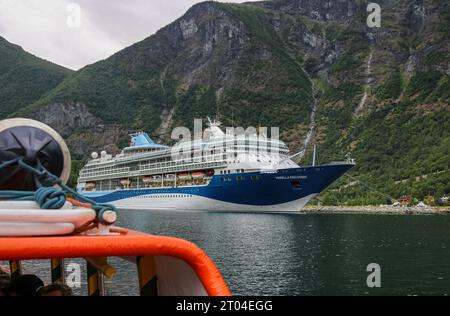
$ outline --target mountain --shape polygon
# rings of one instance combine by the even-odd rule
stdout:
[[[28,106],[36,101],[45,93],[56,87],[60,83],[73,71],[36,57],[24,51],[20,46],[15,45],[0,36],[0,119],[5,117],[18,109]]]
[[[71,75],[39,100],[13,114],[33,117],[52,125],[66,137],[75,156],[83,160],[91,150],[117,151],[126,141],[126,133],[143,128],[166,142],[170,139],[170,130],[176,126],[192,127],[194,117],[218,116],[226,126],[279,126],[283,140],[287,142],[294,153],[306,148],[302,163],[310,163],[313,145],[317,145],[319,163],[341,160],[349,151],[357,162],[357,167],[322,196],[326,203],[378,203],[386,201],[388,196],[412,195],[421,198],[429,194],[436,196],[450,192],[449,162],[450,134],[450,66],[449,62],[450,6],[446,0],[389,0],[378,1],[382,9],[382,27],[370,28],[366,25],[368,1],[358,0],[323,1],[315,0],[274,0],[239,4],[206,2],[195,5],[183,16],[151,36],[119,52],[107,59],[86,67]]]

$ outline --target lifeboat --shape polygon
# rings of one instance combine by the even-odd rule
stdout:
[[[190,174],[186,172],[187,173],[180,173],[178,174],[178,178],[181,180],[186,180],[191,179],[191,175]]]
[[[119,183],[125,186],[128,186],[130,183],[130,179],[122,179],[118,181],[120,182]]]
[[[153,178],[149,176],[147,176],[143,178],[143,182],[146,183],[152,182]]]
[[[64,282],[64,260],[70,258],[82,258],[86,261],[88,292],[90,296],[106,295],[104,277],[113,278],[117,270],[107,262],[112,257],[133,262],[137,268],[138,284],[141,296],[227,296],[231,294],[226,283],[218,269],[205,252],[193,243],[177,238],[151,235],[114,226],[118,215],[112,205],[98,204],[80,195],[65,185],[70,173],[70,155],[64,142],[58,134],[46,125],[35,121],[20,119],[0,121],[0,260],[10,261],[10,271],[12,280],[21,274],[21,260],[48,260],[53,282]],[[68,198],[69,193],[77,199]],[[16,150],[10,150],[12,145]],[[42,161],[38,157],[45,157]]]
[[[205,176],[205,172],[193,172],[192,175],[193,178],[196,179],[201,179]]]

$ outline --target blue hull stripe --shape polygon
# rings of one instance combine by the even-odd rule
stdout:
[[[214,176],[208,185],[202,186],[167,188],[132,189],[126,190],[91,192],[79,192],[95,201],[101,203],[106,203],[138,196],[153,194],[189,194],[226,202],[247,205],[273,205],[285,203],[300,199],[309,195],[319,193],[354,166],[346,163],[338,165],[327,165],[311,167],[303,167],[278,170],[273,173],[263,173],[259,172],[219,175]],[[252,176],[259,176],[259,180],[252,179]],[[237,177],[243,177],[245,180],[238,180]],[[231,178],[231,181],[225,181],[225,178]]]

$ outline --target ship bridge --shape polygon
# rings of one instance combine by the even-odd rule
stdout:
[[[149,151],[165,149],[170,148],[167,146],[158,144],[153,141],[147,133],[143,132],[139,132],[131,134],[128,135],[131,137],[130,146],[123,149],[123,153],[128,153],[133,152],[133,153],[141,151]]]

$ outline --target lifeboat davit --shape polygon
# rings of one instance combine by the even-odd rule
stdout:
[[[156,183],[158,183],[159,181],[159,184],[162,180],[162,176],[154,176],[151,178],[151,182]]]
[[[11,278],[16,278],[21,272],[21,260],[49,259],[49,267],[52,271],[52,282],[64,282],[63,273],[65,258],[83,258],[87,262],[88,292],[90,296],[102,295],[106,294],[104,277],[112,278],[117,270],[108,263],[109,257],[118,257],[136,264],[140,291],[142,296],[161,295],[171,295],[190,296],[211,295],[228,296],[230,292],[220,272],[205,252],[191,242],[176,238],[150,235],[114,226],[116,215],[114,207],[109,205],[84,203],[67,197],[69,192],[79,199],[87,200],[65,185],[70,173],[70,154],[62,138],[53,130],[42,123],[24,119],[0,120],[0,260],[10,261]]]
[[[175,175],[173,174],[168,174],[164,176],[164,181],[175,181]]]

